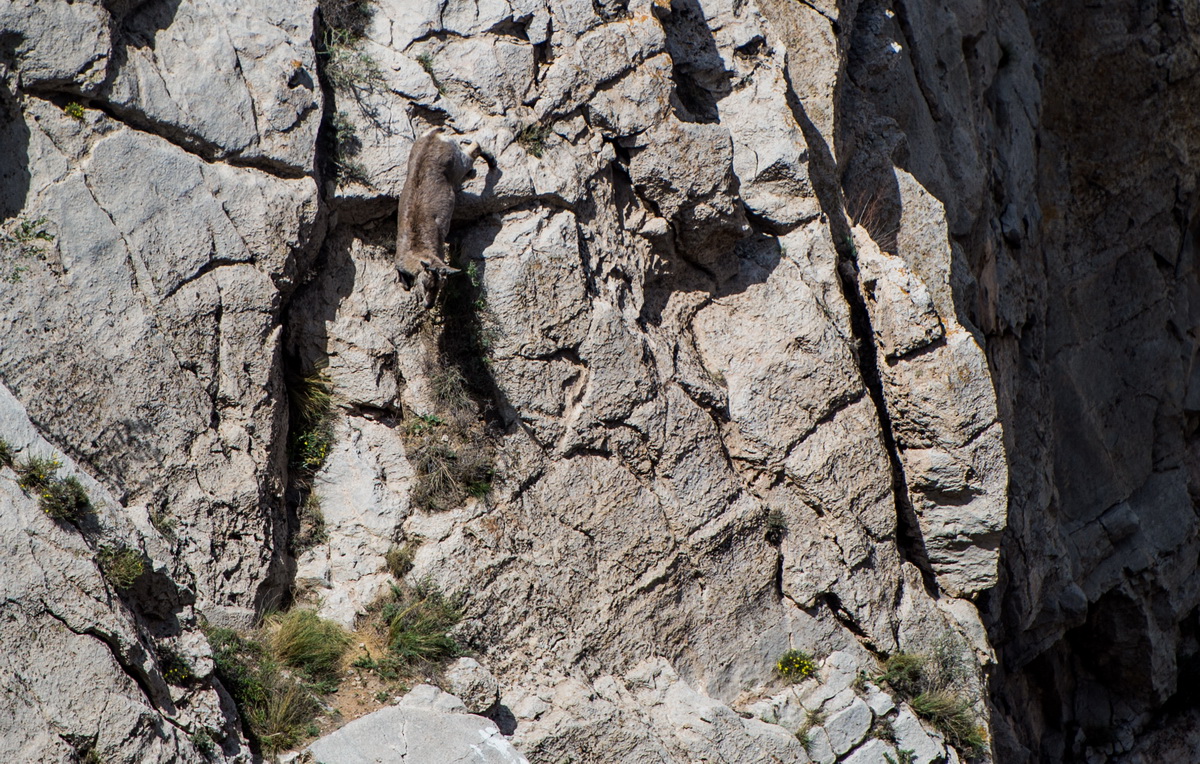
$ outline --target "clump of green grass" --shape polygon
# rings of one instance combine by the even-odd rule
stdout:
[[[101,546],[98,553],[98,562],[105,579],[115,588],[121,590],[127,590],[131,588],[145,571],[144,559],[141,553],[129,547],[123,546]]]
[[[333,443],[333,409],[332,384],[320,370],[306,376],[297,376],[289,379],[288,390],[294,425],[290,440],[291,461],[294,468],[307,476],[315,474],[324,464]]]
[[[40,457],[30,457],[13,466],[18,475],[18,484],[28,495],[36,495],[40,510],[56,521],[77,523],[93,511],[87,492],[75,476],[58,477],[56,473],[61,465],[57,460]]]
[[[968,756],[979,756],[986,752],[988,742],[985,730],[978,720],[970,703],[958,693],[948,690],[932,690],[921,694],[908,701],[916,714],[927,720],[944,735],[949,742]]]
[[[315,493],[310,491],[304,498],[297,511],[297,517],[299,528],[292,540],[293,554],[298,555],[312,548],[328,541],[328,533],[319,497]]]
[[[824,716],[820,711],[814,710],[808,710],[806,713],[806,719],[796,733],[796,737],[804,747],[807,752],[812,745],[812,729],[823,724],[825,720]]]
[[[776,664],[776,672],[788,682],[797,682],[814,675],[816,671],[816,665],[811,654],[800,650],[787,650],[781,655]]]
[[[68,116],[79,121],[83,121],[85,117],[85,112],[84,107],[79,103],[73,101],[66,104],[63,108],[64,113]]]
[[[400,580],[412,570],[416,549],[415,545],[410,543],[403,545],[393,544],[385,554],[385,568],[396,580]]]
[[[313,722],[320,710],[319,695],[336,690],[343,658],[349,646],[349,636],[338,625],[320,618],[310,610],[297,609],[270,617],[261,629],[245,634],[229,629],[205,627],[205,633],[212,648],[215,672],[234,700],[253,740],[264,754],[272,755],[292,747],[314,732]]]
[[[543,123],[531,123],[520,130],[516,137],[517,142],[522,146],[529,155],[538,158],[542,158],[547,146],[547,141],[552,133],[550,126]]]
[[[262,703],[251,706],[246,710],[246,720],[264,753],[273,754],[292,748],[308,734],[308,727],[319,711],[319,705],[312,693],[295,680],[274,670],[263,675],[264,698]]]
[[[10,262],[7,272],[2,274],[4,280],[14,284],[20,282],[23,274],[29,267],[21,261],[33,257],[45,259],[44,243],[55,241],[55,236],[47,230],[48,219],[44,217],[36,218],[21,218],[10,222],[0,229],[0,250]]]
[[[915,764],[915,751],[910,749],[899,749],[897,753],[898,758],[893,758],[886,751],[883,755],[885,760],[888,764]]]
[[[929,654],[900,652],[890,656],[885,663],[883,673],[878,679],[881,683],[885,683],[909,703],[915,713],[930,723],[943,734],[948,742],[969,758],[983,756],[988,750],[987,734],[976,713],[968,695],[968,679],[966,663],[961,648],[948,636],[935,644]]]
[[[389,592],[368,608],[366,618],[384,637],[388,652],[386,659],[378,662],[387,667],[413,670],[441,662],[459,656],[462,650],[450,633],[462,618],[461,604],[458,598],[446,596],[430,583],[424,582],[414,586],[393,584]]]
[[[13,466],[15,462],[14,451],[10,444],[5,439],[0,439],[0,468]]]
[[[340,674],[342,660],[350,644],[350,638],[343,628],[336,623],[319,617],[314,611],[298,608],[268,619],[267,624],[271,653],[280,663],[298,671],[314,682],[336,684]]]

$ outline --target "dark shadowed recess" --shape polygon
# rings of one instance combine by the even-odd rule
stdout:
[[[980,37],[962,39],[960,53],[939,46],[939,14],[972,14],[966,3],[933,9],[915,3],[842,0],[838,15],[847,44],[845,73],[837,86],[835,128],[840,183],[851,217],[864,225],[885,250],[895,245],[902,209],[893,166],[905,169],[945,205],[955,255],[953,293],[960,321],[979,338],[989,357],[1010,463],[1009,522],[1001,543],[1000,583],[978,601],[999,661],[991,677],[995,759],[1009,764],[1079,762],[1122,749],[1121,733],[1138,738],[1200,708],[1194,686],[1199,660],[1195,533],[1200,469],[1200,390],[1194,380],[1200,279],[1194,260],[1199,223],[1194,160],[1200,145],[1200,90],[1194,40],[1181,5],[1126,0],[988,4]],[[964,72],[963,89],[978,111],[965,118],[943,107],[937,71]],[[955,133],[978,136],[978,156],[963,151]],[[890,40],[900,40],[904,55],[883,67]],[[1023,119],[1032,121],[1033,137],[1020,134]],[[971,161],[981,162],[980,172],[962,172]]]

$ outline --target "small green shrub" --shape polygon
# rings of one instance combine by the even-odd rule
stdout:
[[[910,749],[901,749],[897,751],[898,758],[894,758],[885,752],[883,755],[885,760],[888,764],[915,764],[915,751]]]
[[[267,693],[262,681],[260,666],[266,658],[266,651],[256,640],[248,639],[231,629],[206,627],[204,631],[212,650],[215,671],[222,684],[232,697],[240,709],[245,709],[264,702]]]
[[[814,675],[816,671],[816,665],[811,655],[803,651],[797,650],[788,650],[777,660],[776,671],[781,677],[790,682],[797,682]]]
[[[887,684],[903,697],[907,698],[920,694],[929,683],[929,678],[926,671],[927,659],[921,655],[912,653],[898,652],[889,657],[885,663],[884,672],[880,677],[880,681]]]
[[[278,661],[302,673],[315,682],[335,684],[340,677],[342,660],[350,644],[350,638],[343,628],[335,622],[320,618],[313,610],[294,609],[268,620],[271,651]]]
[[[115,589],[126,590],[132,587],[144,572],[145,568],[142,554],[134,549],[124,546],[103,546],[99,549],[98,560],[100,567],[105,577]]]
[[[6,440],[0,438],[0,468],[5,467],[12,467],[14,464],[14,453],[12,447]]]
[[[90,501],[85,489],[75,477],[69,476],[65,478],[54,478],[39,493],[39,505],[43,512],[55,520],[77,522],[92,511]]]
[[[38,457],[30,457],[16,464],[15,469],[18,475],[18,485],[27,493],[38,491],[49,485],[61,463],[53,459]]]
[[[434,428],[446,426],[446,421],[436,416],[430,415],[416,415],[406,420],[405,430],[407,434],[415,436],[431,432]]]
[[[16,464],[14,468],[18,475],[18,485],[28,494],[37,496],[40,509],[53,520],[77,523],[93,511],[87,494],[81,483],[73,475],[61,479],[55,474],[62,463],[52,459],[37,457],[30,457]]]
[[[547,140],[552,133],[551,129],[548,125],[541,123],[531,123],[520,130],[516,137],[517,142],[523,147],[528,154],[536,158],[542,158],[547,145]]]
[[[170,646],[159,646],[158,651],[159,667],[163,677],[168,683],[178,686],[186,686],[195,680],[195,675],[189,663]]]
[[[318,51],[326,59],[325,71],[330,84],[337,90],[349,91],[374,90],[386,87],[386,81],[380,68],[374,58],[360,49],[358,39],[348,31],[343,29],[332,29],[324,34],[324,47]]]
[[[200,729],[193,733],[190,737],[190,741],[195,749],[207,758],[212,756],[216,750],[216,745],[208,730]]]
[[[79,103],[73,101],[66,104],[63,108],[64,113],[68,116],[79,121],[83,121],[85,117],[85,112],[84,107]]]

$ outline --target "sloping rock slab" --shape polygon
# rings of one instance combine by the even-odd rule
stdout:
[[[434,762],[461,764],[530,764],[504,737],[494,723],[482,717],[463,713],[450,713],[429,708],[416,708],[399,705],[385,708],[362,717],[312,744],[308,749],[313,761],[334,764],[427,764]]]

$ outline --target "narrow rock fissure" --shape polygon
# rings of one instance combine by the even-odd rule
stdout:
[[[836,165],[831,152],[816,126],[809,120],[790,79],[785,73],[787,85],[786,96],[790,110],[808,145],[810,158],[809,167],[815,193],[820,207],[825,214],[838,258],[837,269],[842,294],[850,310],[850,322],[857,364],[868,392],[874,404],[884,444],[891,466],[893,494],[897,515],[896,544],[903,560],[913,563],[920,570],[926,589],[936,596],[938,586],[927,555],[917,518],[908,495],[907,484],[884,392],[873,328],[858,282],[858,267],[849,224],[841,200],[842,195],[836,179]]]
[[[154,700],[155,695],[143,675],[136,666],[130,664],[111,636],[105,634],[93,627],[81,630],[74,627],[65,619],[59,615],[43,602],[42,604],[44,612],[61,623],[67,629],[76,635],[93,637],[104,644],[124,673],[130,677],[138,687],[152,708],[159,709],[159,704]]]
[[[300,168],[290,166],[264,158],[243,157],[227,153],[218,146],[182,129],[151,119],[143,113],[130,109],[123,108],[105,101],[94,99],[82,103],[88,108],[96,109],[115,121],[132,130],[159,138],[209,164],[224,164],[235,167],[257,170],[281,179],[292,180],[306,177],[307,173]],[[36,86],[22,91],[28,95],[53,103],[65,94],[53,89],[38,88]]]

